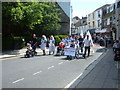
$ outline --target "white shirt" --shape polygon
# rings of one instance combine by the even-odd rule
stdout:
[[[85,46],[89,47],[91,44],[91,40],[87,39],[84,39],[84,46]]]

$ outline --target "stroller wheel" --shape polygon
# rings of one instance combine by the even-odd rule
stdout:
[[[29,57],[29,54],[25,54],[24,57],[27,58]]]

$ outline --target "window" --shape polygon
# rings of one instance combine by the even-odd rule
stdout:
[[[100,20],[98,20],[98,27],[100,27]]]
[[[100,11],[98,11],[98,17],[100,17]]]
[[[117,8],[119,8],[120,6],[120,1],[118,2],[117,3]]]
[[[93,20],[93,29],[95,26],[95,24]]]
[[[94,18],[94,12],[93,14],[93,20]]]

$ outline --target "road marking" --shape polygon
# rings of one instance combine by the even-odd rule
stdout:
[[[54,66],[50,66],[52,67],[48,67],[48,69],[54,68]]]
[[[15,81],[11,83],[13,83],[13,84],[18,82],[24,80],[24,78],[22,78]]]
[[[43,71],[40,71],[33,74],[34,75],[41,73]]]
[[[22,56],[16,56],[12,57],[0,58],[0,60],[4,60],[15,59],[20,57]]]
[[[69,88],[79,77],[80,79],[80,76],[84,73],[82,73],[71,82],[66,86],[63,88]]]
[[[64,63],[62,62],[60,62],[59,65]]]

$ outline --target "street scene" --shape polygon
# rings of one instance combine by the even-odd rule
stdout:
[[[21,90],[26,89],[41,89],[45,88],[50,89],[48,88],[59,89],[93,89],[91,88],[98,89],[102,88],[104,89],[108,88],[112,90],[119,90],[120,86],[120,0],[113,0],[107,1],[101,0],[100,3],[93,0],[83,0],[85,1],[77,0],[67,0],[61,1],[57,0],[45,1],[23,1],[9,1],[5,0],[5,1],[0,2],[2,10],[2,32],[0,33],[1,43],[1,51],[0,60],[1,72],[0,76],[2,85],[0,86],[2,90],[17,89]]]

